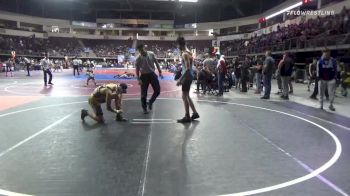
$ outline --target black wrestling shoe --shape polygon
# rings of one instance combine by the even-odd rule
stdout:
[[[192,121],[190,117],[189,116],[185,116],[185,117],[176,121],[179,123],[190,123]]]
[[[289,100],[289,98],[290,97],[286,96],[283,95],[279,97],[284,100]]]
[[[152,105],[149,101],[147,104],[148,106],[148,108],[151,112],[153,108],[153,103]]]
[[[84,121],[86,116],[88,115],[88,111],[84,109],[82,109],[81,112],[81,120],[83,120]]]
[[[317,100],[319,99],[315,96],[310,96],[310,99]]]
[[[333,105],[330,105],[329,108],[331,111],[335,111],[335,109]]]
[[[283,94],[281,93],[283,92],[279,91],[274,94],[278,95]]]
[[[121,114],[117,114],[116,117],[116,121],[121,122],[127,122],[128,120],[124,118],[123,117]]]
[[[55,85],[52,83],[47,83],[50,85]]]
[[[191,120],[195,120],[201,117],[199,115],[198,113],[193,113],[191,117]]]

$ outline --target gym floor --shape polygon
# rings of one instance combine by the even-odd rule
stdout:
[[[201,117],[198,121],[186,125],[175,123],[176,119],[183,117],[184,113],[180,90],[171,79],[161,80],[162,94],[155,103],[153,111],[147,115],[142,114],[139,98],[139,88],[135,80],[125,80],[129,85],[129,91],[123,103],[124,116],[130,120],[124,123],[114,121],[115,116],[104,110],[106,123],[100,126],[88,118],[84,124],[80,118],[80,109],[85,108],[91,110],[86,99],[95,87],[91,84],[86,88],[84,77],[73,77],[71,70],[66,70],[62,73],[54,73],[53,86],[44,87],[41,72],[33,72],[31,77],[25,77],[23,72],[15,73],[15,78],[0,76],[0,195],[85,196],[110,195],[117,196],[174,196],[245,195],[315,195],[319,196],[346,195],[350,192],[350,122],[349,118],[292,102],[270,101],[261,101],[259,97],[239,98],[201,96],[191,93]],[[111,79],[106,80],[108,73],[99,73],[97,83],[101,84],[116,81]]]

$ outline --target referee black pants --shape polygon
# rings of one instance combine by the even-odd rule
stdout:
[[[79,77],[80,74],[79,71],[79,66],[78,65],[74,65],[73,68],[73,74],[75,77],[76,74],[76,70]]]
[[[26,65],[27,72],[27,76],[30,76],[30,64],[28,62]]]
[[[148,88],[151,83],[151,87],[152,86],[154,92],[152,96],[149,101],[149,104],[152,105],[156,99],[160,94],[160,86],[158,78],[158,77],[154,72],[152,73],[146,74],[142,74],[140,77],[141,82],[142,80],[141,91],[141,102],[143,109],[146,109],[147,107],[147,100]]]
[[[47,84],[47,75],[49,75],[49,79],[48,84],[51,84],[52,80],[52,75],[51,70],[47,69],[46,71],[44,68],[43,73],[44,71],[44,82],[46,86]]]

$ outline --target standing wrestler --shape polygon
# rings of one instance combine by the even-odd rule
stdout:
[[[8,72],[10,72],[11,77],[15,76],[13,74],[13,69],[15,61],[14,60],[10,58],[10,60],[9,58],[6,64],[6,77],[8,77]]]
[[[91,68],[87,68],[86,74],[87,76],[86,86],[87,86],[89,85],[89,81],[92,80],[95,86],[97,86],[94,75],[93,70]]]
[[[61,60],[56,59],[54,65],[54,71],[52,72],[56,72],[57,71],[58,73],[59,69],[62,73],[63,71],[63,65],[62,67],[63,63]]]
[[[194,77],[192,68],[193,64],[193,60],[192,53],[187,50],[185,38],[181,37],[178,37],[177,42],[178,46],[181,52],[182,60],[182,75],[178,81],[177,84],[178,86],[182,85],[182,97],[185,109],[185,117],[182,117],[184,118],[178,120],[179,123],[188,123],[200,117],[194,105],[192,100],[189,95],[190,90],[192,82]],[[190,116],[190,108],[191,108],[193,112],[193,116]]]
[[[85,109],[81,110],[81,118],[84,122],[86,116],[88,116],[94,120],[99,123],[104,123],[103,112],[101,106],[102,103],[106,103],[106,106],[107,110],[111,112],[116,114],[116,121],[127,121],[122,115],[122,109],[121,105],[122,99],[122,94],[126,94],[128,86],[124,83],[118,84],[110,83],[112,84],[108,84],[97,87],[93,92],[89,98],[88,101],[91,107],[94,111],[95,112],[90,112],[86,110]],[[113,109],[111,105],[112,101],[113,99],[115,104],[115,109]]]
[[[160,86],[159,82],[158,77],[155,72],[155,66],[157,67],[159,74],[159,75],[161,79],[163,78],[162,73],[162,71],[154,53],[150,51],[146,51],[144,46],[146,45],[142,44],[137,47],[137,49],[140,54],[137,58],[136,61],[136,74],[138,81],[138,82],[141,87],[141,102],[144,113],[145,114],[149,113],[148,112],[147,107],[147,98],[148,88],[151,83],[154,92],[151,98],[149,99],[148,104],[148,110],[152,110],[153,103],[154,103],[156,99],[160,94]]]

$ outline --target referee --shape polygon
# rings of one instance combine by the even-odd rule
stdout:
[[[162,72],[158,62],[156,59],[155,55],[153,52],[147,51],[145,50],[145,46],[146,45],[142,44],[137,47],[137,49],[140,54],[137,58],[136,61],[136,75],[138,79],[138,82],[141,87],[141,102],[144,113],[144,114],[148,114],[147,105],[147,98],[148,88],[151,83],[154,92],[151,98],[148,103],[148,109],[152,111],[152,106],[156,99],[160,94],[160,86],[159,82],[158,77],[155,72],[155,65],[159,71],[159,75],[161,79],[163,79]]]
[[[41,64],[44,75],[44,83],[46,87],[47,85],[47,75],[49,75],[49,79],[48,83],[49,85],[53,85],[52,81],[51,64],[50,60],[48,58],[46,54],[43,59],[40,62],[40,66]]]
[[[24,60],[27,72],[27,76],[30,76],[30,72],[31,60],[30,60],[26,57],[24,57]]]
[[[77,57],[75,57],[72,62],[73,64],[73,75],[76,76],[76,70],[79,77],[80,74],[79,71],[79,67],[80,61]]]

